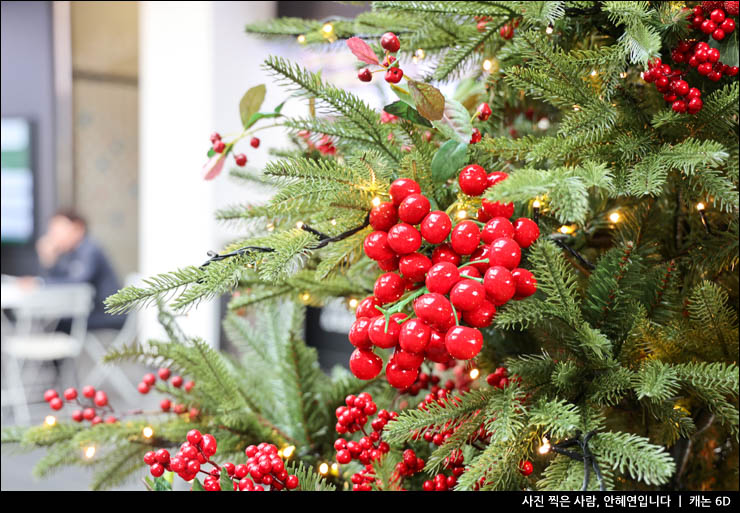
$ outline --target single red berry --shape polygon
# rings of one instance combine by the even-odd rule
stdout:
[[[170,369],[166,368],[160,368],[158,371],[158,375],[161,380],[166,381],[170,378],[171,373]]]
[[[461,256],[454,251],[448,244],[443,244],[438,246],[433,250],[431,258],[433,264],[444,262],[448,262],[458,266],[461,261]]]
[[[210,136],[210,142],[213,143],[214,143],[222,138],[218,132],[213,132]]]
[[[398,347],[391,358],[393,363],[403,369],[411,370],[416,369],[418,370],[424,361],[424,357],[423,353],[421,354],[409,352],[399,348]]]
[[[88,385],[82,388],[82,395],[87,398],[93,398],[95,394],[95,389],[92,385]]]
[[[83,418],[86,420],[91,421],[94,417],[95,419],[95,410],[92,408],[85,408],[82,413],[83,413]]]
[[[350,369],[354,376],[359,379],[366,380],[373,379],[379,374],[382,369],[383,363],[382,359],[371,351],[357,348],[350,357],[349,363]]]
[[[383,231],[373,231],[365,237],[363,247],[365,254],[370,258],[377,261],[389,259],[396,255],[388,244],[387,233]]]
[[[367,68],[362,68],[364,69],[359,70],[357,75],[359,80],[363,82],[370,82],[372,79],[372,75],[371,71]]]
[[[539,236],[540,232],[538,225],[535,222],[528,218],[520,218],[515,222],[514,227],[515,233],[513,239],[523,248],[528,248],[536,241]]]
[[[710,19],[717,24],[721,24],[726,19],[726,15],[724,10],[722,9],[716,9],[710,12]]]
[[[256,137],[252,137],[250,140],[250,145],[254,148],[258,148],[260,145],[260,139]]]
[[[417,182],[408,178],[398,178],[391,183],[389,191],[394,205],[398,207],[406,197],[412,194],[421,194],[421,188]]]
[[[477,249],[480,242],[480,230],[475,222],[467,220],[469,221],[463,221],[456,225],[451,234],[450,239],[450,243],[454,251],[461,255],[467,255],[471,254]]]
[[[514,238],[515,233],[515,229],[511,222],[507,218],[501,217],[494,217],[487,222],[481,232],[481,239],[484,243],[489,244],[500,237]]]
[[[514,30],[511,24],[507,23],[500,28],[500,34],[503,39],[508,40],[512,38],[514,34]]]
[[[471,137],[470,142],[470,144],[475,144],[481,141],[482,139],[482,135],[479,129],[477,128],[473,128]]]
[[[368,328],[372,319],[367,317],[356,318],[349,331],[348,337],[351,344],[358,348],[369,349],[372,345],[368,335]]]
[[[474,310],[464,311],[463,314],[463,321],[471,326],[478,328],[484,328],[490,326],[496,313],[495,307],[493,303],[485,299],[478,308]]]
[[[143,382],[140,382],[137,387],[138,391],[142,394],[147,394],[150,390],[150,386]]]
[[[178,375],[177,375],[173,377],[170,384],[176,388],[180,388],[182,386],[183,382],[184,381],[182,377]]]
[[[407,278],[413,282],[419,282],[423,281],[429,268],[431,267],[432,263],[430,259],[421,253],[411,253],[400,258],[398,268],[401,273]]]
[[[727,34],[731,33],[735,30],[736,26],[736,25],[735,21],[729,18],[726,18],[722,23],[719,28]]]
[[[168,399],[163,399],[160,403],[160,407],[162,411],[167,412],[170,410],[171,406],[171,401]]]
[[[456,265],[449,262],[440,262],[431,266],[428,271],[425,282],[427,288],[431,293],[447,294],[450,290],[460,279],[459,271]]]
[[[422,237],[428,242],[432,244],[438,244],[444,241],[450,233],[452,226],[451,218],[444,211],[432,211],[423,220],[420,227]]]
[[[200,431],[196,429],[192,429],[187,433],[186,438],[188,442],[194,446],[197,446],[201,441],[203,437]]]
[[[401,327],[398,339],[400,347],[406,351],[414,353],[422,353],[428,345],[430,340],[431,330],[421,319],[413,318],[404,323]]]
[[[427,324],[433,326],[443,325],[448,322],[450,318],[453,314],[451,305],[444,295],[437,293],[428,293],[421,296],[414,301],[413,306],[415,314],[423,321]]]
[[[108,400],[107,395],[104,391],[100,390],[98,390],[95,395],[94,400],[95,405],[99,407],[103,407],[107,405],[108,404]]]
[[[380,306],[382,305],[378,299],[374,296],[369,296],[360,301],[355,312],[356,318],[364,317],[368,317],[372,318],[376,316],[380,313],[374,306]]]
[[[371,209],[369,218],[369,222],[375,231],[382,231],[386,232],[398,222],[398,215],[396,207],[390,202],[383,202]]]
[[[352,456],[351,454],[348,450],[345,449],[338,451],[336,457],[338,463],[342,464],[346,464],[352,461]]]
[[[519,467],[519,471],[525,476],[529,476],[533,471],[533,466],[531,462],[527,460],[527,461],[520,462]]]
[[[700,29],[703,33],[708,34],[712,33],[717,27],[716,23],[709,19],[705,19],[701,24]]]
[[[379,268],[384,271],[389,272],[398,270],[399,258],[398,254],[386,260],[382,260],[377,262]]]
[[[222,140],[218,140],[213,143],[212,149],[213,147],[214,152],[218,153],[222,153],[225,148],[225,144]]]
[[[245,154],[241,153],[239,154],[234,155],[234,158],[236,165],[242,167],[246,165],[247,161],[247,157]]]
[[[703,106],[703,102],[700,97],[696,97],[689,100],[688,105],[688,112],[691,114],[695,114],[699,112],[702,108]]]
[[[718,28],[712,32],[712,38],[718,41],[720,41],[724,39],[726,35],[725,31],[720,28]]]
[[[468,279],[463,279],[454,285],[450,292],[450,301],[456,309],[463,311],[469,311],[479,308],[486,297],[486,291],[483,285],[479,282]]]
[[[517,299],[522,299],[533,295],[537,290],[536,285],[537,281],[533,274],[528,270],[520,268],[516,268],[511,271],[511,274],[515,281],[516,290],[514,298]]]
[[[195,382],[191,380],[184,383],[184,389],[186,392],[190,392],[195,385]]]
[[[46,390],[43,397],[46,402],[50,402],[53,399],[58,397],[58,394],[56,390],[51,389],[47,390]]]
[[[686,112],[687,108],[687,103],[682,100],[677,100],[672,103],[672,110],[678,113],[682,113]]]
[[[201,449],[205,456],[209,458],[214,455],[217,451],[217,443],[215,437],[210,434],[204,434],[201,443]]]
[[[478,118],[482,121],[488,120],[492,113],[492,111],[488,103],[481,103],[478,108],[477,111]]]
[[[398,217],[403,221],[412,225],[420,224],[430,211],[430,203],[428,199],[421,194],[415,193],[407,196],[400,204],[398,208]]]
[[[162,476],[165,470],[164,466],[159,463],[155,463],[150,466],[150,471],[151,475],[155,477],[159,477]]]
[[[297,488],[299,485],[299,480],[297,476],[295,475],[288,475],[286,480],[285,481],[285,485],[287,489],[291,490]]]
[[[64,396],[66,400],[70,401],[76,399],[78,394],[77,395],[77,390],[74,388],[69,388],[64,391]]]
[[[373,345],[386,349],[391,348],[397,345],[401,327],[401,323],[405,320],[406,315],[402,313],[395,313],[390,316],[387,323],[384,316],[380,315],[372,319],[368,328],[368,336]]]
[[[415,382],[419,372],[419,368],[413,369],[404,369],[396,364],[389,361],[388,365],[386,367],[386,378],[391,386],[398,389],[404,389],[409,387]]]
[[[388,232],[387,237],[387,241],[392,250],[401,255],[404,255],[416,252],[421,246],[422,238],[420,232],[415,228],[409,224],[404,223],[400,223],[393,226]],[[405,201],[408,201],[408,197]]]
[[[390,83],[399,83],[403,76],[403,69],[396,67],[392,67],[387,70],[385,76],[385,80]]]
[[[156,455],[154,451],[149,451],[144,454],[143,459],[144,463],[148,465],[151,465],[157,462],[156,457]]]
[[[732,76],[736,76],[738,73],[738,66],[730,66],[725,72],[726,75],[732,77]]]
[[[156,376],[152,373],[148,373],[143,376],[142,381],[143,382],[150,386],[154,386],[154,385],[156,381]]]
[[[518,266],[521,259],[521,250],[519,245],[515,240],[507,238],[499,238],[492,242],[488,251],[489,263],[490,266],[502,266],[510,270]]]
[[[54,410],[60,410],[63,406],[64,404],[61,398],[57,397],[55,397],[50,400],[49,401],[49,406]]]
[[[74,410],[72,414],[72,419],[76,422],[81,422],[83,419],[83,412],[80,410]]]
[[[469,196],[479,196],[488,188],[487,175],[484,169],[480,166],[476,164],[472,164],[463,168],[459,174],[458,181],[462,192]]]
[[[513,298],[516,292],[516,283],[510,271],[504,267],[496,265],[490,268],[486,273],[484,277],[484,286],[486,290],[487,296],[496,307],[504,304],[512,298]]]
[[[464,326],[455,326],[448,331],[445,337],[445,345],[450,355],[454,358],[462,360],[468,360],[476,356],[480,351],[482,347],[483,341],[482,335],[478,329]]]
[[[405,289],[405,285],[403,280],[397,273],[385,273],[377,278],[374,287],[374,294],[381,302],[383,304],[396,301],[402,296]]]
[[[398,37],[394,33],[390,32],[386,32],[381,36],[380,43],[382,48],[390,53],[394,53],[399,51],[400,47],[400,42]]]

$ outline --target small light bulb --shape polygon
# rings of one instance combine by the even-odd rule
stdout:
[[[301,221],[298,221],[296,224],[296,228],[301,229],[304,225],[305,224]]]
[[[273,223],[269,223],[266,227],[267,231],[273,231],[275,229],[275,225]]]
[[[282,449],[283,457],[287,459],[291,457],[295,450],[295,446],[291,445]]]
[[[532,204],[533,208],[537,209],[541,207],[541,204],[539,200],[535,199]]]
[[[470,379],[472,379],[474,380],[478,378],[480,374],[480,371],[476,368],[472,368],[469,373]]]
[[[572,226],[564,225],[559,228],[560,233],[565,234],[570,234],[574,232],[575,230],[576,229]]]
[[[455,215],[457,219],[465,219],[467,216],[467,211],[465,210],[458,210]]]
[[[491,70],[493,66],[493,64],[491,60],[487,59],[483,61],[482,66],[483,70],[487,72]]]
[[[597,76],[597,69],[596,71],[595,69],[591,71],[590,74],[593,77]]]
[[[698,204],[697,202],[696,208],[698,211],[702,211],[705,209],[705,205],[703,202],[699,202]]]
[[[44,421],[47,426],[54,426],[56,423],[56,417],[52,415],[49,415],[45,417],[45,421]]]
[[[539,447],[538,452],[543,455],[548,453],[551,449],[551,446],[547,437],[543,437],[542,441],[542,445]]]
[[[620,74],[620,78],[624,79],[625,78],[629,75],[628,74],[627,72],[621,72]]]
[[[425,56],[425,52],[422,48],[418,48],[415,53],[415,56],[419,59],[423,59]]]
[[[145,426],[142,431],[142,435],[147,439],[152,437],[154,433],[154,432],[151,426]]]
[[[372,199],[372,205],[374,206],[376,206],[380,205],[381,201],[381,198],[377,196]]]
[[[332,226],[336,226],[337,224],[337,223],[336,219],[332,219],[330,222],[330,223]]]
[[[305,44],[306,40],[306,39],[305,35],[301,34],[302,35],[297,36],[297,42],[300,44]]]
[[[329,34],[333,32],[333,26],[331,23],[327,23],[323,25],[322,29],[324,33]]]
[[[89,446],[84,449],[84,455],[86,459],[91,459],[95,456],[96,450],[95,446]]]
[[[329,470],[329,466],[328,464],[324,462],[325,463],[321,463],[319,467],[319,472],[321,475],[325,475],[327,474]]]
[[[303,292],[300,297],[303,302],[306,303],[311,299],[311,296],[309,292]]]
[[[554,30],[554,28],[551,24],[549,25],[548,25],[545,31],[548,35],[552,34]]]
[[[359,301],[355,298],[353,298],[349,300],[349,307],[354,310],[355,309],[357,308]]]
[[[573,111],[577,112],[580,111],[580,106],[578,105],[573,105]]]
[[[339,467],[338,463],[334,462],[331,466],[331,473],[336,476],[338,475]]]
[[[609,215],[609,220],[613,223],[618,223],[621,218],[620,214],[618,212],[614,212]]]

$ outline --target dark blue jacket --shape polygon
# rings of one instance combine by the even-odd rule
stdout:
[[[88,283],[95,287],[94,307],[88,319],[88,329],[116,329],[121,327],[125,319],[125,315],[112,315],[105,313],[103,299],[119,291],[120,285],[114,270],[103,251],[88,235],[81,242],[74,250],[61,255],[53,266],[45,271],[44,280],[48,284]]]

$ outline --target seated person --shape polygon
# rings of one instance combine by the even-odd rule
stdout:
[[[43,269],[41,278],[43,283],[49,284],[90,283],[95,289],[94,307],[88,319],[88,330],[104,329],[120,329],[125,319],[125,315],[112,315],[105,313],[103,300],[119,290],[120,284],[110,263],[99,245],[88,235],[86,221],[73,210],[60,210],[51,219],[46,233],[37,240],[36,247],[40,263]],[[60,321],[58,330],[69,332],[71,321],[67,319]],[[24,278],[22,285],[33,286],[34,278]]]

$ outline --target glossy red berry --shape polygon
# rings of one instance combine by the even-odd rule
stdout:
[[[431,258],[433,264],[444,262],[448,262],[458,266],[461,261],[461,256],[454,251],[448,244],[443,244],[438,246],[433,250]]]
[[[701,110],[703,106],[703,102],[700,97],[697,97],[690,99],[688,103],[688,112],[691,114],[695,114]]]
[[[711,10],[710,16],[709,16],[711,20],[717,24],[721,24],[725,20],[726,16],[725,11],[722,9],[716,9],[712,11]]]
[[[391,386],[398,389],[404,389],[409,387],[415,382],[419,372],[419,368],[413,369],[404,369],[394,363],[389,362],[386,368],[386,378]]]
[[[158,371],[158,375],[161,380],[166,381],[168,380],[171,374],[171,373],[170,369],[166,368],[160,368]]]
[[[352,456],[351,454],[348,450],[345,449],[337,451],[336,459],[338,463],[342,464],[346,464],[351,462],[352,460]]]
[[[728,34],[734,31],[736,27],[736,22],[730,18],[726,18],[722,23],[719,28],[720,29],[726,33],[724,34]]]
[[[387,70],[385,76],[385,80],[390,83],[399,83],[403,76],[403,69],[396,67],[392,67]]]
[[[393,363],[404,369],[419,369],[424,360],[424,355],[422,354],[409,352],[402,349],[396,349],[392,357]]]
[[[454,358],[462,360],[467,360],[477,356],[482,347],[483,341],[482,335],[478,329],[464,326],[455,326],[448,331],[445,337],[445,345],[450,355]]]
[[[286,481],[285,479],[285,484],[286,488],[290,490],[295,489],[299,486],[299,478],[295,475],[288,475]]]
[[[486,291],[483,285],[479,282],[468,279],[463,279],[454,285],[450,292],[450,301],[455,308],[462,311],[468,311],[478,309],[486,297]]]
[[[396,208],[391,202],[383,202],[371,209],[369,219],[370,224],[374,230],[386,232],[396,224],[398,220],[398,216]]]
[[[171,385],[177,388],[181,387],[184,381],[182,377],[178,375],[177,375],[173,377],[171,381]]]
[[[54,410],[60,410],[63,406],[64,404],[61,398],[57,397],[55,397],[49,400],[49,406]]]
[[[683,113],[687,111],[687,103],[682,100],[677,100],[672,103],[672,110],[678,113]]]
[[[430,337],[429,343],[425,351],[425,357],[431,361],[438,363],[447,363],[451,358],[450,354],[447,351],[445,344],[445,335],[432,329]]]
[[[258,148],[260,145],[260,139],[256,137],[252,137],[250,140],[250,145],[254,148]]]
[[[212,147],[215,153],[222,153],[225,148],[225,144],[222,140],[218,140],[213,143]]]
[[[389,191],[394,205],[397,206],[408,196],[412,194],[421,194],[421,188],[417,182],[408,178],[398,178],[391,183]]]
[[[481,239],[480,230],[475,222],[469,220],[458,223],[452,231],[450,238],[450,245],[455,252],[461,255],[467,255],[471,254],[477,249]]]
[[[201,443],[201,449],[205,456],[210,458],[212,456],[217,452],[217,442],[215,438],[210,434],[204,434]]]
[[[378,347],[386,349],[397,346],[399,336],[401,329],[401,323],[407,316],[401,313],[397,313],[391,315],[387,322],[383,315],[378,316],[371,321],[368,330],[368,336],[371,342]]]
[[[481,231],[481,239],[484,243],[489,244],[495,240],[502,237],[510,238],[514,238],[515,230],[514,226],[507,218],[501,217],[494,217],[488,221]]]
[[[726,35],[725,31],[720,28],[716,28],[712,33],[712,38],[718,41],[720,41],[724,39]]]
[[[439,244],[445,240],[450,233],[452,226],[451,218],[444,212],[440,211],[432,211],[422,221],[420,229],[423,239],[432,244]]]
[[[480,166],[476,164],[472,164],[463,168],[460,172],[458,179],[461,191],[469,196],[479,196],[488,188],[487,175],[484,169]]]
[[[527,460],[519,463],[519,471],[525,476],[529,476],[533,471],[533,464],[529,461]]]
[[[143,376],[142,381],[143,382],[150,386],[154,386],[154,385],[156,381],[156,376],[152,373],[148,373]]]
[[[374,287],[374,296],[383,304],[396,301],[402,296],[405,289],[404,281],[397,273],[386,273],[377,278]]]
[[[500,35],[503,39],[508,40],[512,38],[514,34],[514,29],[511,24],[507,23],[501,27],[499,31]]]
[[[516,292],[514,298],[517,299],[522,299],[533,295],[537,290],[536,285],[537,281],[533,274],[529,270],[521,268],[516,268],[510,272],[515,281]]]
[[[535,222],[528,218],[519,218],[514,225],[514,229],[515,233],[513,239],[523,248],[528,248],[536,241],[539,236],[540,232],[538,225]]]
[[[163,412],[167,412],[170,410],[171,406],[171,401],[168,399],[163,399],[160,403],[160,408]]]
[[[356,318],[364,317],[368,317],[373,318],[381,313],[374,307],[376,306],[382,306],[379,300],[373,296],[369,296],[360,301],[355,312]]]
[[[487,296],[496,307],[504,304],[512,298],[513,298],[516,292],[516,283],[510,271],[504,267],[496,265],[490,268],[486,273],[484,277],[484,287],[486,290]]]
[[[222,138],[218,132],[214,132],[210,135],[210,139],[211,143],[213,143]]]
[[[98,390],[95,395],[94,400],[95,405],[99,407],[103,407],[107,405],[108,404],[108,400],[107,395],[104,391]]]
[[[50,402],[53,399],[58,397],[58,394],[56,390],[51,389],[47,390],[46,390],[43,397],[46,402]]]
[[[92,385],[88,385],[82,388],[82,395],[87,398],[93,398],[95,394],[95,389]]]
[[[358,348],[354,350],[350,357],[349,362],[350,369],[354,376],[359,379],[366,380],[373,379],[379,374],[382,369],[383,363],[382,359],[371,351]]]
[[[72,414],[72,419],[76,422],[80,422],[84,419],[82,410],[74,410]]]
[[[422,353],[428,345],[430,340],[431,330],[421,319],[414,318],[405,322],[401,327],[398,340],[401,348],[406,351],[413,353]]]
[[[155,463],[150,466],[150,471],[151,475],[155,477],[159,477],[162,476],[165,470],[164,466],[159,463]]]
[[[349,331],[348,337],[351,344],[358,348],[366,349],[370,348],[372,344],[369,338],[368,331],[372,318],[360,317],[355,320]]]
[[[377,261],[383,260],[387,260],[395,256],[394,252],[388,244],[387,233],[382,231],[373,231],[364,238],[363,248],[366,255],[370,258]]]
[[[431,266],[428,271],[425,282],[427,288],[431,293],[447,294],[450,290],[460,279],[459,271],[456,265],[449,262],[440,262]]]
[[[420,282],[424,281],[426,274],[432,263],[428,257],[420,253],[413,253],[401,257],[398,266],[399,271],[407,278],[413,282]]]
[[[96,416],[95,414],[95,410],[92,408],[85,408],[82,413],[85,420],[91,421]]]
[[[377,261],[377,264],[380,269],[386,272],[396,271],[398,269],[399,259],[399,255],[394,255],[394,256],[386,260]]]
[[[193,446],[197,446],[201,441],[203,437],[200,431],[196,429],[189,430],[186,436],[187,441]]]
[[[470,144],[476,144],[482,140],[482,135],[479,129],[477,128],[473,128],[471,137],[470,142]]]
[[[390,53],[394,53],[399,51],[400,47],[400,42],[398,37],[394,33],[390,32],[386,32],[381,36],[380,43],[382,48]]]
[[[479,307],[474,310],[464,311],[463,314],[463,321],[471,326],[478,328],[484,328],[490,326],[495,316],[496,312],[494,304],[487,300],[481,302]]]
[[[245,154],[241,153],[239,154],[234,155],[234,158],[236,165],[241,167],[245,166],[247,162],[247,158]]]
[[[415,300],[413,306],[415,315],[427,324],[432,326],[443,325],[448,322],[450,318],[453,314],[451,305],[447,299],[442,294],[436,293],[429,293],[421,296]]]
[[[184,387],[183,387],[186,392],[190,392],[195,385],[195,382],[193,381],[188,381],[184,383]]]
[[[398,217],[403,221],[412,225],[419,224],[429,214],[430,208],[430,202],[426,197],[419,193],[415,193],[407,196],[400,204],[398,208]]]
[[[400,223],[393,226],[387,233],[387,243],[393,251],[401,255],[404,255],[416,252],[421,246],[422,238],[420,232],[415,228],[409,224],[404,223]]]
[[[482,121],[488,120],[492,113],[492,111],[488,103],[481,103],[477,110],[478,119]]]
[[[521,259],[521,250],[519,245],[515,240],[507,238],[499,238],[492,242],[488,251],[489,263],[490,266],[502,266],[510,270],[518,266]]]
[[[138,391],[142,394],[147,394],[150,390],[150,386],[143,382],[140,382],[137,387]]]
[[[717,27],[716,23],[709,19],[705,19],[700,25],[700,29],[703,33],[707,34],[711,34]]]

